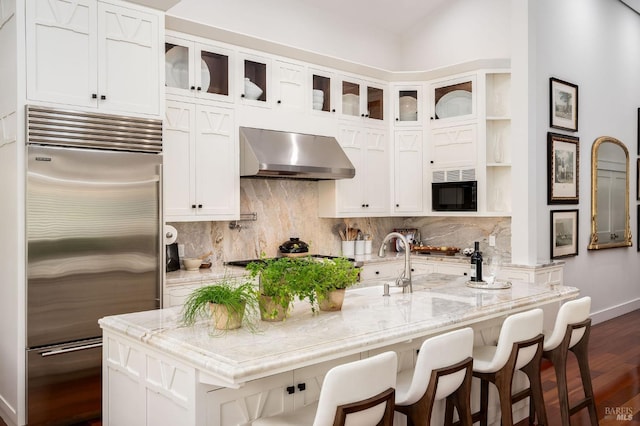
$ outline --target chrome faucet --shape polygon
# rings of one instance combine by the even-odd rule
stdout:
[[[386,244],[392,237],[400,238],[404,245],[405,261],[404,270],[400,276],[396,280],[396,286],[403,287],[403,293],[409,292],[412,293],[411,269],[410,258],[410,251],[411,251],[409,243],[405,235],[397,232],[388,233],[383,240],[378,255],[380,257],[385,257]]]

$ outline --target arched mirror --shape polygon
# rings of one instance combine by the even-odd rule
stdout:
[[[629,214],[629,163],[628,150],[622,142],[614,138],[605,136],[597,139],[594,143],[592,149],[591,180],[591,236],[588,249],[598,249],[631,246],[632,242]]]

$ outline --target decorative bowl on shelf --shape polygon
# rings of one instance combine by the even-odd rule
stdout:
[[[399,98],[399,112],[400,120],[405,121],[413,121],[417,120],[417,99],[411,96],[403,96]]]
[[[314,99],[313,105],[313,109],[316,110],[322,110],[323,104],[323,102],[322,101],[316,102]]]
[[[244,85],[245,86],[244,93],[245,98],[252,100],[256,100],[262,95],[263,91],[260,87],[255,84],[256,83],[251,82],[249,78],[245,78]]]

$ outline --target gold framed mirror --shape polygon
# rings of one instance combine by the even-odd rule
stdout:
[[[627,247],[632,245],[632,239],[630,227],[629,202],[629,154],[625,145],[620,141],[612,137],[603,136],[596,139],[592,146],[591,167],[591,235],[588,249],[593,250],[617,247]]]

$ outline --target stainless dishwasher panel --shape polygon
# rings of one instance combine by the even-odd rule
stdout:
[[[30,426],[37,425],[67,425],[91,419],[99,418],[101,414],[101,374],[102,344],[100,339],[91,339],[67,345],[57,345],[27,351],[27,408],[27,422]]]

